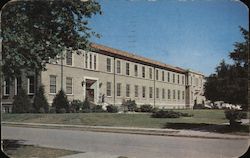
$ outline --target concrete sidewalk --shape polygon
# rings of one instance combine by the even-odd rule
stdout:
[[[56,124],[51,124],[35,123],[31,123],[11,122],[2,122],[2,125],[15,126],[27,127],[42,128],[53,128],[60,129],[60,128],[72,130],[92,131],[95,132],[106,132],[115,133],[134,134],[151,135],[166,136],[187,137],[207,138],[208,139],[249,139],[250,135],[246,136],[227,134],[223,134],[211,132],[206,132],[190,130],[181,130],[167,129],[147,128],[124,127],[120,127],[100,126],[96,126],[76,125]]]

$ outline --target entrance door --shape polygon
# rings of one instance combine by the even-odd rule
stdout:
[[[94,102],[95,102],[95,96],[96,98],[95,94],[97,90],[96,91],[97,87],[97,80],[90,79],[86,79],[86,97],[87,97],[89,101]]]
[[[86,95],[89,101],[95,102],[94,101],[94,89],[86,89]]]

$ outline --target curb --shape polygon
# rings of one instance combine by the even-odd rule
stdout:
[[[9,122],[2,122],[2,125],[12,126],[19,127],[41,128],[57,129],[74,130],[86,131],[97,132],[118,133],[125,134],[133,134],[146,135],[163,136],[184,137],[194,138],[215,139],[249,139],[249,136],[229,135],[220,134],[214,133],[203,132],[199,132],[200,134],[195,133],[197,132],[190,132],[194,134],[182,134],[182,132],[177,130],[167,129],[162,129],[142,128],[136,128],[120,127],[100,126],[94,126],[74,125],[54,124],[45,124],[29,123]]]

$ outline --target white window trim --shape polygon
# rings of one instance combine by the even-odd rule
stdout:
[[[28,87],[28,95],[34,95],[34,93],[30,93],[30,88],[29,88],[30,87],[30,80],[29,77],[27,79],[28,79],[28,84],[27,84],[27,87]],[[35,80],[35,78],[34,79]],[[35,84],[35,83],[34,83]],[[35,86],[35,85],[34,85]]]
[[[72,77],[66,77],[65,85],[66,83],[65,87],[66,85],[66,92],[67,90],[67,78],[71,78],[72,84],[72,93],[66,93],[66,95],[74,95],[73,90],[74,92],[73,84],[74,86],[74,82]]]
[[[49,94],[54,95],[57,93],[57,76],[55,75],[49,75]],[[56,79],[56,80],[55,87],[56,85],[55,89],[55,93],[51,93],[50,88],[50,76],[54,76]]]
[[[106,97],[111,98],[112,96],[112,83],[110,82],[106,82]],[[107,89],[108,85],[107,87],[108,83],[110,83],[110,95],[107,94],[107,93],[108,87]]]
[[[130,72],[131,66],[132,65],[128,62],[126,62],[125,65],[125,74],[126,76],[130,76],[131,74],[131,70]],[[127,64],[130,66],[128,67],[129,69],[128,68],[129,72],[128,70],[129,74],[127,74]],[[137,70],[138,72],[138,68],[137,66]]]
[[[6,81],[4,81],[4,96],[9,96],[11,94],[6,94],[6,87],[7,89],[6,85]]]
[[[121,60],[116,60],[116,73],[118,74],[122,74],[122,64]],[[117,64],[118,66],[117,62],[120,61],[120,73],[118,73],[117,68],[118,68]]]
[[[134,89],[135,97],[136,98],[140,97],[139,96],[139,86],[138,85],[134,85]],[[136,94],[136,90],[137,89],[137,97]],[[135,87],[137,87],[136,89]]]
[[[113,72],[112,59],[113,58],[107,57],[106,60],[106,72],[111,73]],[[108,64],[107,66],[108,61],[107,63],[108,59],[110,59],[110,70],[109,72],[107,68]]]
[[[71,65],[67,64],[67,51],[66,53],[65,64],[68,66],[72,66],[73,68],[74,64],[74,53],[72,51],[71,55],[72,53],[72,64]]]

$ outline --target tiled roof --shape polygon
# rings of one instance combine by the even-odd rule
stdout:
[[[127,58],[136,60],[140,62],[145,63],[152,65],[153,65],[164,68],[170,70],[182,73],[185,73],[186,71],[186,70],[181,68],[172,66],[161,62],[150,59],[133,54],[128,52],[112,48],[102,45],[94,43],[90,43],[92,44],[90,46],[95,49],[101,51],[103,51],[111,55],[115,55],[125,57]]]

